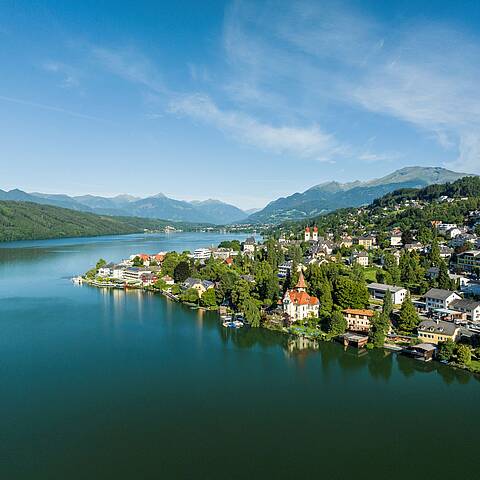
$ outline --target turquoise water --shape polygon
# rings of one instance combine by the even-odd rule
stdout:
[[[262,330],[225,331],[214,314],[189,310],[162,297],[138,292],[106,291],[72,284],[68,278],[88,269],[100,256],[114,261],[138,251],[183,250],[218,243],[225,235],[185,233],[169,235],[142,235],[3,244],[0,249],[0,479],[273,478],[315,477],[336,478],[419,478],[427,475],[438,478],[477,478],[480,383],[474,376],[448,368],[381,352],[344,351],[338,343],[321,344],[319,349],[290,350],[287,337]]]

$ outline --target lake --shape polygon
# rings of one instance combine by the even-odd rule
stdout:
[[[224,237],[244,240],[245,236],[204,233],[180,233],[23,242],[0,244],[0,479],[175,479],[298,478],[455,478],[478,478],[478,457],[480,381],[472,375],[436,364],[426,364],[391,353],[347,350],[337,343],[320,343],[318,350],[300,347],[281,334],[260,330],[225,331],[215,314],[192,310],[157,295],[131,291],[109,291],[71,284],[70,277],[85,271],[101,257],[115,262],[133,253],[191,249],[218,244]]]

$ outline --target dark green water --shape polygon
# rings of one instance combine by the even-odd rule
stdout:
[[[85,270],[101,256],[115,261],[133,252],[193,248],[218,243],[220,235],[182,234],[167,237],[162,235],[19,243],[0,247],[0,479],[57,479],[312,478],[479,478],[480,384],[475,376],[389,354],[346,351],[338,344],[321,344],[319,351],[305,350],[290,353],[284,336],[257,330],[225,331],[214,315],[190,310],[158,296],[129,292],[110,292],[72,285],[67,278]]]

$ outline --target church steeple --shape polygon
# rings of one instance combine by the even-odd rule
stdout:
[[[300,270],[299,278],[296,287],[295,285],[295,290],[300,291],[298,292],[305,291],[306,287],[305,279],[304,278],[303,272],[304,271]]]

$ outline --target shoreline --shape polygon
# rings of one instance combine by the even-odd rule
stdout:
[[[177,297],[169,292],[150,287],[138,286],[119,287],[119,286],[97,284],[93,281],[82,276],[82,282],[86,284],[90,287],[120,290],[139,290],[143,292],[149,292],[156,295],[160,295],[177,303],[184,305],[192,310],[200,310],[214,312],[219,310],[219,306],[213,307],[206,307],[182,301]],[[303,339],[312,342],[322,342],[329,343],[336,342],[341,344],[340,336],[335,336],[329,337],[328,334],[320,330],[317,335],[312,335],[306,332],[295,331],[294,329],[306,328],[297,326],[274,328],[272,326],[260,325],[259,329],[275,332],[297,339]],[[451,362],[446,363],[436,360],[424,361],[410,357],[418,362],[425,364],[431,363],[432,365],[449,367],[456,370],[467,372],[480,379],[480,372],[471,368],[467,365],[462,365]],[[404,351],[403,347],[385,343],[382,349],[376,349],[393,353],[403,355]],[[345,349],[349,348],[358,350],[359,352],[363,350],[369,351],[374,349],[366,347],[357,347],[343,344]],[[252,328],[247,324],[247,328]],[[221,320],[220,314],[218,319]]]

